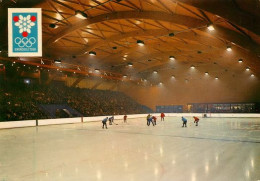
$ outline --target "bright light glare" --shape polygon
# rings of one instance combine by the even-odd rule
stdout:
[[[209,25],[208,28],[209,31],[211,31],[215,30],[213,25]]]

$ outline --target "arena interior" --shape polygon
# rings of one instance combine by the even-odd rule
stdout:
[[[116,181],[241,181],[260,181],[260,0],[0,0],[0,163],[0,181]]]

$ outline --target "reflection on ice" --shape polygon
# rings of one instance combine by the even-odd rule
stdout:
[[[183,129],[181,123],[180,118],[176,117],[166,118],[164,122],[159,122],[155,127],[147,127],[145,119],[129,119],[127,124],[109,125],[107,130],[100,129],[100,122],[96,122],[80,124],[58,125],[4,130],[0,130],[0,166],[0,180],[11,181],[19,180],[34,181],[45,181],[98,180],[113,181],[117,180],[136,181],[169,181],[173,180],[182,181],[206,181],[210,180],[219,181],[242,180],[248,181],[260,179],[260,163],[259,159],[260,151],[260,133],[258,129],[260,124],[260,118],[242,118],[238,119],[232,118],[201,118],[200,123],[197,127],[193,124],[188,124],[187,128]],[[192,118],[187,117],[191,123]]]

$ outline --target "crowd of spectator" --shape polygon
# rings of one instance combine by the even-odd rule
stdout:
[[[39,105],[50,104],[66,104],[81,113],[82,115],[87,116],[115,115],[120,114],[131,114],[146,113],[146,109],[131,98],[120,92],[111,91],[107,90],[97,90],[74,88],[68,87],[62,84],[42,85],[42,86],[38,84],[34,85],[27,85],[23,83],[19,83],[9,83],[6,85],[0,87],[0,121],[30,120],[31,119],[44,119],[50,117],[42,110],[41,110]]]

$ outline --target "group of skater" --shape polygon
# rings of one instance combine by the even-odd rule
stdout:
[[[183,126],[181,127],[187,127],[187,122],[188,120],[184,117],[182,115]],[[196,125],[197,126],[198,126],[199,118],[195,116],[193,116],[194,120],[194,122]]]
[[[102,127],[103,129],[106,128],[107,130],[107,121],[109,121],[109,125],[116,124],[114,125],[118,125],[118,124],[114,122],[114,116],[110,116],[112,117],[107,117],[102,120],[102,125],[103,123]],[[124,123],[127,123],[127,115],[124,115],[123,117]]]
[[[157,117],[155,116],[151,116],[153,115],[149,114],[147,116],[147,126],[150,126],[151,122],[154,127],[156,125]],[[160,118],[161,116],[161,121],[164,121],[165,115],[164,113],[161,113]]]
[[[114,125],[119,125],[115,123],[114,122],[114,116],[110,116],[112,117],[107,117],[102,120],[102,124],[103,124],[102,128],[104,129],[105,127],[107,130],[107,121],[109,121],[109,125],[116,124]],[[147,126],[150,126],[151,123],[154,127],[155,126],[157,121],[157,117],[150,114],[148,114],[147,117]],[[187,123],[188,119],[183,116],[182,115],[181,119],[183,123],[182,127],[187,127]],[[198,126],[198,123],[200,119],[198,117],[194,116],[193,115],[195,125]],[[166,114],[162,113],[160,114],[161,120],[162,121],[164,121],[165,115]],[[127,123],[127,115],[124,115],[123,118],[123,122],[126,123]]]

